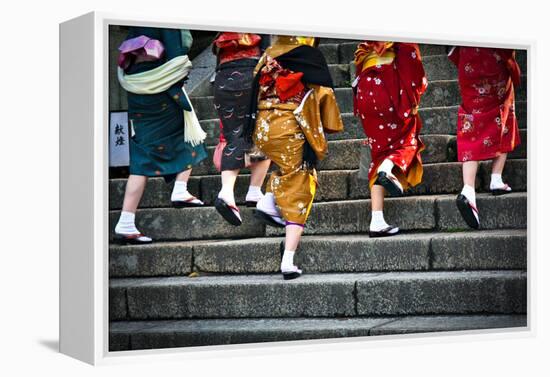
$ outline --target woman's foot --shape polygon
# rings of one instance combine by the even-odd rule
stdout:
[[[380,230],[376,231],[370,230],[369,233],[369,237],[373,238],[386,237],[392,236],[398,234],[399,232],[399,228],[395,226],[389,225],[389,226]]]
[[[135,245],[149,244],[152,243],[152,239],[140,233],[132,234],[125,234],[117,233],[115,232],[114,242],[121,245],[126,245],[130,244]]]
[[[490,190],[492,194],[496,196],[506,194],[506,193],[510,193],[512,190],[510,186],[502,181],[502,175],[500,174],[491,174]]]
[[[375,184],[383,186],[386,190],[391,196],[399,196],[403,195],[403,187],[399,181],[392,172],[393,167],[394,165],[392,161],[386,158],[378,168],[377,173],[377,178]]]
[[[215,199],[214,205],[216,209],[225,220],[232,225],[239,226],[242,224],[242,219],[240,215],[240,210],[234,204],[230,204],[220,197]]]
[[[135,214],[131,212],[122,211],[118,222],[115,228],[115,233],[114,242],[121,244],[147,244],[152,243],[152,238],[144,236],[141,232],[139,232],[135,225]]]
[[[191,207],[200,207],[205,206],[203,202],[188,192],[187,187],[187,182],[181,181],[176,181],[171,195],[171,201],[172,205],[176,208]]]
[[[465,185],[461,193],[457,196],[456,200],[456,204],[459,211],[464,220],[468,226],[474,229],[479,229],[480,225],[478,209],[477,209],[475,197],[475,190],[472,186]]]
[[[281,243],[280,247],[281,259],[281,264],[280,269],[284,280],[290,280],[298,278],[302,275],[302,270],[295,266],[293,262],[293,258],[296,251],[284,250],[284,243]]]
[[[386,237],[395,235],[399,233],[399,229],[398,227],[387,224],[385,220],[383,215],[383,211],[372,211],[371,217],[371,221],[369,229],[369,236],[373,238],[380,237]]]
[[[264,195],[261,190],[261,187],[253,186],[249,186],[249,188],[245,199],[245,203],[247,207],[256,207],[257,203],[264,197]]]
[[[242,219],[240,213],[240,211],[236,205],[234,197],[233,189],[233,185],[222,185],[222,187],[217,198],[214,203],[216,209],[224,219],[232,225],[239,226],[242,224]]]
[[[284,228],[286,224],[275,204],[274,197],[272,193],[267,193],[257,204],[254,212],[254,216],[259,220],[268,225],[281,228]]]

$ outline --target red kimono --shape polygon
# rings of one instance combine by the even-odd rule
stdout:
[[[419,50],[418,44],[367,41],[358,45],[355,55],[357,77],[354,83],[354,112],[361,120],[371,152],[372,162],[369,168],[369,180],[371,187],[376,179],[378,166],[386,159],[390,159],[398,169],[394,169],[394,173],[404,189],[422,182],[422,163],[420,153],[425,147],[419,137],[421,126],[421,119],[417,112],[421,95],[426,91],[427,83]]]
[[[519,85],[520,77],[520,70],[515,58],[515,51],[506,49],[467,47],[456,47],[449,53],[449,59],[458,67],[458,79],[462,101],[458,111],[457,138],[458,160],[462,162],[492,159],[503,153],[512,152],[520,142],[520,136],[514,108],[514,86]]]

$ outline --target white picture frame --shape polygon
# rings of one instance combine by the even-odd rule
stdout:
[[[513,337],[533,336],[533,261],[531,247],[528,248],[528,329],[505,329],[468,331],[456,333],[419,334],[387,337],[326,339],[322,340],[224,346],[213,346],[137,351],[108,352],[109,325],[108,316],[108,272],[109,268],[108,221],[108,126],[109,122],[108,89],[108,39],[109,25],[134,25],[202,30],[221,30],[275,34],[281,33],[338,38],[410,41],[422,43],[469,45],[523,49],[527,50],[529,70],[528,83],[528,99],[533,91],[535,41],[516,38],[478,38],[474,41],[467,37],[457,36],[453,39],[442,39],[422,33],[402,33],[364,30],[359,28],[328,27],[324,30],[296,25],[281,27],[275,23],[259,25],[252,20],[245,25],[228,23],[213,25],[201,18],[149,17],[121,14],[92,12],[60,24],[60,324],[60,352],[90,364],[98,365],[154,359],[161,360],[204,357],[255,353],[290,352],[296,347],[322,349],[344,349],[360,343],[363,347],[376,347],[388,342],[402,341],[431,342],[472,340],[483,338],[499,339]],[[532,126],[533,108],[529,102],[528,120],[529,140],[536,138],[538,130]],[[535,147],[528,147],[528,186],[533,176],[532,159]],[[530,209],[534,199],[531,190],[528,200],[528,225],[532,223],[533,213]],[[528,246],[531,242],[533,229],[528,227]]]

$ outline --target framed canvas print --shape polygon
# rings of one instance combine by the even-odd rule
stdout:
[[[187,20],[150,19],[91,13],[60,24],[61,158],[60,351],[93,364],[135,357],[227,349],[338,341],[392,339],[413,336],[529,331],[528,250],[528,103],[530,43],[510,41],[437,40],[394,34],[369,35],[356,31],[252,28],[245,25],[203,25]]]

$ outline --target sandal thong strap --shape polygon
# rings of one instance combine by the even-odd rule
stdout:
[[[190,202],[194,202],[195,200],[200,202],[200,200],[194,196],[192,196],[187,199],[183,200],[183,202],[190,203]]]
[[[240,211],[238,207],[231,205],[226,203],[227,207],[238,212],[239,214],[240,212]]]
[[[144,237],[144,234],[140,233],[136,234],[118,234],[118,235],[127,239],[136,239],[142,237]]]

